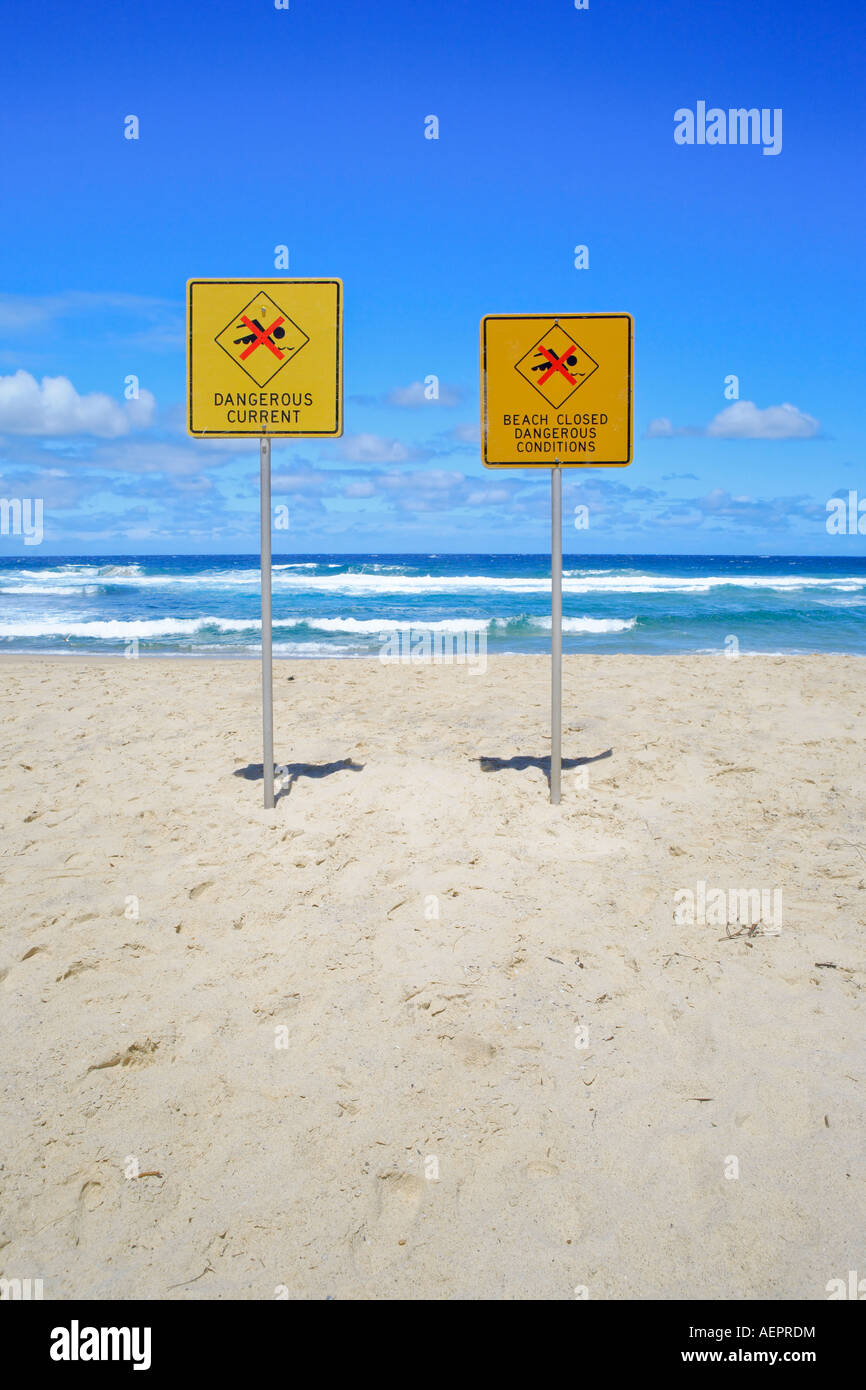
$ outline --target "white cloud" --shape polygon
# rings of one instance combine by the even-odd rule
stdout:
[[[74,465],[76,473],[93,470],[104,473],[147,475],[154,474],[176,477],[196,475],[206,468],[222,467],[232,462],[231,456],[216,447],[221,441],[191,438],[188,442],[146,437],[127,437],[121,439],[101,441],[90,445],[74,442],[68,445],[64,440],[61,446],[45,443],[29,458],[31,463],[43,463],[47,450],[61,457],[67,465]],[[18,445],[15,452],[20,456],[25,446]]]
[[[645,438],[671,438],[679,436],[704,436],[713,438],[778,440],[815,438],[820,430],[820,421],[788,403],[760,408],[752,401],[737,401],[726,407],[714,417],[706,427],[699,428],[691,426],[677,427],[666,417],[655,418],[648,424]]]
[[[156,401],[150,391],[142,390],[137,400],[119,402],[103,393],[79,394],[66,377],[43,377],[41,383],[28,372],[20,370],[10,376],[0,376],[0,433],[43,436],[88,435],[112,438],[151,424]]]
[[[340,452],[343,458],[351,462],[364,463],[395,463],[404,462],[415,456],[406,445],[395,439],[390,439],[370,433],[360,433],[347,436],[340,442]]]
[[[456,387],[440,383],[438,397],[427,397],[425,384],[419,381],[414,381],[409,386],[396,388],[389,393],[386,399],[387,404],[405,408],[416,408],[428,405],[437,405],[451,407],[459,405],[462,399],[462,392]]]
[[[480,426],[476,423],[466,423],[455,426],[452,432],[454,438],[460,442],[474,444],[480,444]]]
[[[651,421],[646,432],[646,438],[653,438],[672,437],[674,434],[672,423],[667,417],[661,417]]]
[[[720,438],[766,439],[798,439],[815,437],[820,429],[820,421],[788,403],[760,409],[751,401],[736,401],[724,409],[708,424],[706,431],[708,436]]]
[[[314,495],[319,495],[329,490],[333,486],[328,474],[309,468],[300,468],[291,471],[274,473],[272,480],[272,485],[274,492]]]
[[[0,292],[0,335],[11,335],[17,340],[32,329],[62,322],[89,327],[94,317],[98,317],[103,326],[103,339],[109,332],[114,339],[119,335],[128,340],[159,347],[182,345],[184,341],[183,304],[176,301],[124,293],[67,291],[53,296],[27,296]]]
[[[811,521],[824,516],[824,508],[803,495],[756,498],[746,495],[733,495],[721,488],[715,488],[703,497],[694,499],[692,503],[704,520],[731,523],[738,527],[745,525],[758,527],[771,531],[787,529],[792,520]]]
[[[471,492],[466,498],[466,504],[470,506],[477,506],[500,503],[511,500],[511,494],[508,489],[500,487],[481,489]]]

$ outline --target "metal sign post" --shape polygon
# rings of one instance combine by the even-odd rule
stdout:
[[[274,437],[333,438],[343,435],[342,324],[342,282],[335,278],[209,279],[189,279],[187,286],[187,428],[190,435],[201,438],[259,438],[260,447],[263,780],[265,809],[274,809],[271,491],[271,442]]]
[[[557,461],[551,470],[551,512],[552,524],[551,547],[552,600],[551,613],[552,618],[551,637],[551,752],[550,775],[550,803],[556,805],[560,803],[561,783],[561,714],[562,692],[562,469]]]
[[[261,570],[261,619],[263,750],[264,809],[274,809],[273,704],[272,637],[272,564],[271,541],[271,440],[264,437],[260,439]]]
[[[481,320],[481,456],[485,468],[551,468],[551,717],[550,804],[561,803],[562,670],[562,467],[622,467],[631,464],[633,451],[633,319],[628,313],[486,314]]]

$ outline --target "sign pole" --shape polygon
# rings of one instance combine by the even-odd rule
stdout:
[[[556,805],[560,803],[561,778],[561,688],[562,666],[562,471],[558,461],[551,470],[551,507],[552,529],[551,545],[552,595],[551,660],[551,753],[550,776],[550,803]]]
[[[271,455],[273,438],[335,438],[343,435],[342,280],[335,278],[237,278],[190,279],[187,283],[187,430],[194,438],[258,439],[260,448],[260,518],[263,795],[265,810],[274,809],[272,571]],[[238,411],[237,404],[246,402],[251,383],[258,389],[260,404],[269,399],[272,408],[266,411]]]
[[[482,318],[480,340],[481,388],[481,456],[485,469],[551,467],[551,728],[549,787],[551,805],[558,805],[561,797],[562,746],[562,467],[622,467],[630,464],[633,456],[633,356],[634,324],[630,313],[488,314]],[[550,430],[524,428],[539,419],[539,395],[555,415],[557,428]]]
[[[272,564],[271,541],[271,440],[263,437],[260,441],[261,564],[261,613],[263,760],[264,809],[274,809],[273,701],[272,634]]]

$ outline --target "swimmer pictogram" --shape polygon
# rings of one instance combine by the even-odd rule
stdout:
[[[261,293],[241,310],[213,340],[260,386],[265,386],[309,341],[309,337],[269,295]]]
[[[517,371],[555,408],[559,408],[598,368],[598,363],[554,320],[539,340],[515,365]]]

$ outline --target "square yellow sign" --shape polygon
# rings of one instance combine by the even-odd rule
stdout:
[[[255,437],[269,436],[330,437],[342,435],[342,282],[337,279],[281,279],[190,280],[187,287],[188,379],[188,432],[194,436]]]
[[[633,366],[633,319],[628,313],[489,315],[481,321],[481,411],[482,459],[486,467],[550,467],[556,464],[568,467],[626,466],[633,457],[632,388]]]

